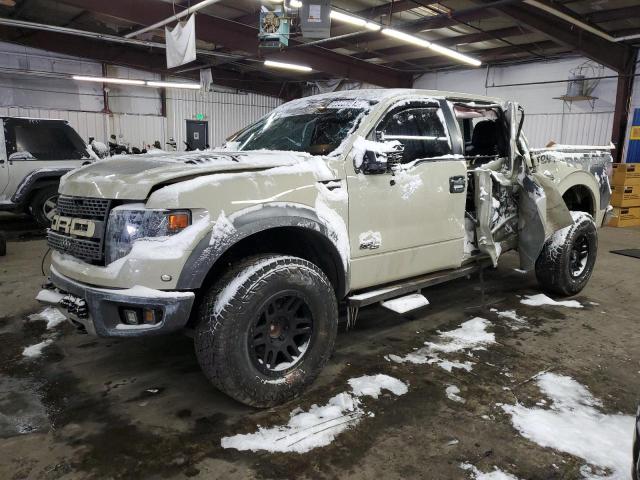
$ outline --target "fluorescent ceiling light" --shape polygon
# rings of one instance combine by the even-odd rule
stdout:
[[[346,14],[339,11],[332,10],[330,14],[331,19],[334,20],[339,21],[366,28],[370,30],[375,31],[380,30],[380,25],[366,20],[362,18]]]
[[[429,48],[434,51],[441,54],[449,57],[459,61],[476,67],[480,66],[482,62],[477,59],[456,51],[442,46],[437,44],[432,43]]]
[[[384,28],[381,32],[386,35],[411,44],[432,50],[438,53],[468,64],[474,66],[481,66],[481,61],[479,60],[464,54],[431,42],[426,40],[394,29]]]
[[[308,72],[313,71],[311,67],[295,64],[276,61],[269,60],[265,60],[264,65],[268,67],[294,70],[304,72]]]
[[[301,1],[297,0],[292,0],[289,2],[289,6],[293,8],[301,8],[303,4]]]
[[[101,77],[89,76],[75,75],[71,77],[75,80],[105,83],[121,84],[130,85],[145,85],[145,81],[119,78]]]
[[[151,81],[147,81],[145,85],[152,87],[177,88],[188,89],[200,89],[201,85],[198,83],[174,82]]]
[[[430,47],[431,43],[423,39],[417,37],[394,29],[384,28],[381,32],[386,35],[403,41],[409,43],[426,48]]]

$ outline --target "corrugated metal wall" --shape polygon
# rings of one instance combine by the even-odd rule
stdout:
[[[558,143],[580,145],[608,145],[611,140],[611,136],[613,117],[613,112],[570,113],[566,112],[551,114],[532,114],[526,115],[523,128],[532,148],[544,147],[551,139]]]
[[[167,117],[151,115],[140,115],[116,113],[109,115],[99,112],[72,111],[14,107],[0,107],[0,115],[63,119],[68,121],[86,141],[90,135],[106,144],[111,134],[115,134],[121,143],[141,148],[158,140],[164,149],[170,136],[175,139],[180,150],[184,149],[183,141],[186,135],[186,119],[196,119],[196,114],[202,114],[209,125],[209,144],[213,147],[221,145],[228,136],[260,118],[282,103],[281,99],[255,94],[242,94],[213,92],[203,93],[186,90],[170,90],[167,97]]]
[[[161,148],[166,149],[166,118],[161,116],[144,115],[118,114],[114,114],[109,117],[110,133],[114,134],[124,143],[141,148],[152,144],[157,140],[160,142]]]
[[[209,133],[209,143],[212,148],[221,145],[228,136],[260,118],[282,103],[281,99],[255,94],[242,94],[215,92],[202,93],[198,91],[186,90],[169,90],[167,96],[167,137],[173,137],[178,145],[179,149],[183,149],[186,135],[186,120],[195,119],[197,114],[202,114],[208,123]]]

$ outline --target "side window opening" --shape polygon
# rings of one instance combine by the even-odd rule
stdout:
[[[454,108],[455,116],[463,136],[465,157],[470,167],[474,167],[485,164],[498,159],[508,157],[508,133],[501,114],[495,107],[482,107],[474,108],[457,104]]]
[[[410,106],[408,107],[400,107],[388,113],[379,125],[376,132],[379,141],[385,141],[397,140],[405,147],[402,159],[403,164],[420,159],[427,159],[447,155],[452,153],[451,143],[440,108],[435,106]]]
[[[61,121],[20,119],[11,118],[5,121],[5,130],[7,155],[19,152],[29,152],[36,160],[73,160],[86,158],[90,156],[83,141],[75,131],[67,124]]]

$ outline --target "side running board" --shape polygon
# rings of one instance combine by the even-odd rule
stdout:
[[[430,287],[456,279],[470,276],[493,264],[490,258],[483,258],[475,262],[456,269],[441,271],[402,281],[379,288],[367,290],[350,295],[347,299],[348,314],[347,323],[347,329],[356,324],[359,308],[379,303],[385,307],[395,311],[394,307],[400,309],[409,306],[418,305],[399,313],[404,313],[428,305],[428,301],[421,293],[422,289]],[[418,294],[423,300],[409,294]],[[388,302],[392,299],[397,299],[399,302]]]

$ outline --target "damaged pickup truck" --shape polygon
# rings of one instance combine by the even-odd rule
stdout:
[[[53,252],[49,288],[39,293],[39,300],[57,305],[78,328],[102,337],[139,337],[183,330],[193,334],[196,354],[205,375],[216,387],[240,402],[257,407],[275,406],[300,394],[316,377],[331,356],[338,327],[339,308],[347,314],[348,325],[354,324],[360,308],[378,303],[400,313],[426,305],[421,289],[497,265],[502,254],[517,249],[523,270],[534,270],[542,288],[562,296],[577,294],[591,277],[597,253],[597,227],[604,222],[610,194],[607,172],[612,158],[606,149],[561,146],[532,152],[522,132],[524,113],[513,103],[491,98],[422,90],[359,90],[320,95],[289,102],[230,138],[220,150],[107,160],[72,171],[62,179],[58,209],[47,238]]]

